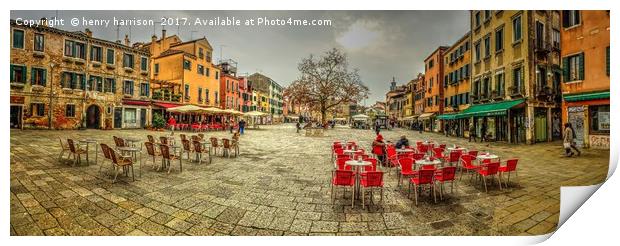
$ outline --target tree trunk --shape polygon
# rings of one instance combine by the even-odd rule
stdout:
[[[323,102],[321,105],[321,125],[323,126],[326,122],[326,118],[327,108],[326,110],[325,106]]]

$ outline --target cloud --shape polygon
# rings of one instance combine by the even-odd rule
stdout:
[[[359,50],[371,46],[375,44],[379,41],[382,36],[382,32],[380,31],[376,22],[359,20],[355,22],[344,32],[339,35],[335,40],[346,49],[352,51]]]

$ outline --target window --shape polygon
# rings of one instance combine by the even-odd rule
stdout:
[[[513,37],[513,43],[520,42],[522,39],[522,34],[521,19],[521,15],[517,16],[512,19]]]
[[[140,96],[145,97],[149,97],[150,94],[149,89],[149,83],[141,83],[140,86]]]
[[[45,114],[45,105],[42,103],[31,103],[31,110],[32,116],[44,116]]]
[[[209,97],[209,89],[205,89],[205,97],[207,104],[210,100]]]
[[[215,103],[219,103],[219,100],[218,93],[216,90],[214,95]],[[264,102],[264,97],[263,100]]]
[[[105,93],[106,92],[115,93],[116,91],[116,86],[115,79],[113,78],[105,78],[104,81],[104,85],[103,89]]]
[[[219,71],[216,71],[215,74],[215,79],[219,79]]]
[[[189,99],[190,98],[190,94],[189,89],[190,91],[190,86],[186,84],[185,87],[185,89],[184,94],[186,99]]]
[[[547,73],[545,68],[541,66],[538,66],[536,69],[536,84],[539,90],[547,86]]]
[[[520,92],[522,87],[524,86],[523,81],[523,68],[519,66],[513,69],[513,85],[515,88],[515,92]]]
[[[479,11],[475,13],[475,26],[476,28],[480,26],[481,24],[481,18],[480,13]]]
[[[65,56],[83,59],[86,59],[86,55],[85,44],[83,43],[78,42],[70,40],[65,40],[65,50],[64,52]]]
[[[226,80],[226,91],[229,92],[230,91],[229,80]]]
[[[134,124],[136,123],[137,113],[136,109],[134,108],[125,108],[124,111],[124,121],[125,123]]]
[[[101,92],[102,90],[101,86],[102,82],[102,78],[99,76],[92,76],[92,74],[89,78],[87,85],[87,90],[92,91],[96,90]]]
[[[11,83],[17,82],[18,83],[24,83],[26,82],[26,78],[27,70],[26,66],[16,65],[12,65],[10,66],[11,72],[10,70]]]
[[[35,33],[34,38],[34,51],[44,52],[45,42],[45,37],[43,34],[39,33]]]
[[[560,48],[560,31],[556,29],[553,29],[552,32],[552,44],[554,48]]]
[[[497,94],[495,95],[504,96],[505,84],[504,72],[502,71],[500,72],[498,72],[495,77],[495,89]]]
[[[97,46],[91,46],[90,60],[92,61],[101,62],[102,60],[102,48]]]
[[[210,69],[208,68],[205,69],[205,71],[206,69],[205,74],[208,78],[210,75]]]
[[[79,74],[72,72],[63,72],[61,80],[61,85],[63,88],[78,89],[84,89],[86,86],[85,76],[83,74]]]
[[[146,57],[141,57],[141,71],[147,71],[148,69],[148,58]]]
[[[435,60],[431,59],[428,64],[430,70],[434,65],[434,61]]]
[[[159,73],[159,65],[157,62],[154,66],[154,73],[157,74]]]
[[[125,80],[123,85],[123,93],[126,95],[133,95],[134,87],[134,82],[129,80]]]
[[[567,82],[581,80],[583,80],[585,71],[584,62],[584,53],[578,54],[563,58],[563,63],[564,81]]]
[[[184,69],[189,70],[191,70],[191,62],[188,60],[184,60],[183,65]]]
[[[40,68],[32,68],[31,75],[31,84],[34,85],[46,86],[46,69]]]
[[[71,104],[67,104],[65,108],[65,116],[68,117],[75,117],[75,105]]]
[[[610,134],[610,105],[601,105],[599,106],[589,106],[588,109],[590,116],[590,133],[601,133]]]
[[[537,48],[544,48],[545,35],[544,34],[544,24],[538,21],[536,21],[535,26],[535,44]]]
[[[197,70],[198,74],[204,75],[204,66],[200,65],[197,65]]]
[[[496,53],[499,52],[501,52],[503,49],[503,39],[504,41],[503,34],[503,28],[499,28],[501,29],[496,30],[495,35],[495,49]]]
[[[198,51],[198,57],[201,59],[203,59],[204,55],[203,50],[203,48],[199,48]]]
[[[489,35],[484,38],[484,51],[485,55],[484,57],[485,59],[490,57],[491,53],[490,42],[491,44],[490,35]]]
[[[484,15],[485,21],[485,22],[490,20],[491,16],[491,10],[486,10],[484,11],[485,17]]]
[[[198,101],[201,102],[202,100],[202,88],[199,87],[198,90]]]
[[[580,15],[580,11],[578,10],[566,10],[562,11],[562,18],[563,28],[567,28],[579,25],[581,21]]]
[[[475,54],[475,61],[478,62],[482,59],[480,59],[481,57],[481,52],[480,41],[479,41],[474,44]]]
[[[107,49],[107,51],[106,60],[108,64],[114,64],[115,58],[115,54],[113,49]]]
[[[24,47],[24,31],[22,30],[14,29],[13,32],[13,46],[11,47],[16,48],[23,49]]]
[[[128,68],[134,68],[134,58],[133,54],[124,53],[123,58],[123,67]]]

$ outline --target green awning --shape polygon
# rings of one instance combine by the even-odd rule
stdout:
[[[456,117],[460,114],[458,113],[453,113],[449,114],[444,114],[437,116],[437,119],[444,120],[453,120],[458,118]]]
[[[518,100],[505,101],[493,103],[483,104],[475,104],[464,110],[460,113],[454,116],[456,119],[461,118],[473,117],[496,116],[506,115],[507,111],[508,110],[520,104],[524,103],[525,99],[516,99]]]
[[[608,91],[605,91],[601,92],[592,92],[588,93],[570,94],[564,95],[564,100],[567,102],[585,101],[589,100],[604,99],[609,99],[610,97],[610,92]]]

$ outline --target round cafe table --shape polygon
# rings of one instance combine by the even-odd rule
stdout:
[[[485,154],[481,154],[476,157],[480,162],[484,161],[485,160],[498,160],[499,162],[499,156],[492,154],[487,153]]]
[[[354,155],[353,154],[361,152],[361,150],[352,150],[346,149],[348,150],[344,150],[343,153],[350,155]]]
[[[463,147],[450,147],[446,148],[448,151],[449,152],[455,151],[459,151],[463,152],[467,151],[467,149]]]
[[[132,144],[129,144],[133,147],[135,147],[135,143],[140,141],[140,139],[134,138],[125,138],[124,140]]]
[[[89,138],[84,139],[78,140],[79,143],[86,145],[86,158],[87,164],[91,164],[89,162],[89,150],[90,144],[94,144],[95,146],[95,164],[97,164],[98,158],[98,153],[97,142],[95,139]]]
[[[410,153],[414,152],[414,149],[404,148],[397,148],[396,151],[398,153]]]
[[[441,164],[441,161],[438,159],[433,160],[427,159],[420,159],[422,160],[417,160],[415,161],[416,165],[420,165],[418,166],[420,167],[424,165],[431,165],[436,166]]]
[[[359,175],[361,166],[362,167],[372,165],[372,163],[368,161],[349,160],[349,161],[344,162],[346,163],[344,164],[353,167],[355,167],[356,173],[356,181],[355,185],[356,187],[355,198],[358,199],[359,199],[360,195],[359,189],[360,183],[360,177]]]

